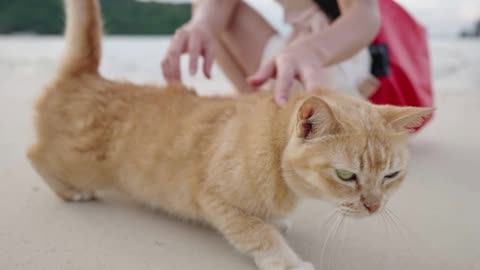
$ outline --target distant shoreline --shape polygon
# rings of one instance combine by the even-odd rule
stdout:
[[[152,2],[141,2],[129,0],[116,0],[114,1],[101,1],[102,7],[102,14],[105,32],[115,34],[142,35],[171,34],[179,27],[189,20],[191,16],[191,4],[185,4],[162,3]],[[65,21],[62,1],[58,0],[42,0],[40,4],[27,1],[0,1],[0,34],[20,34],[24,33],[33,34],[59,35],[63,34]]]
[[[473,30],[469,31],[468,30],[464,30],[459,33],[459,37],[464,38],[480,38],[480,18],[476,23]]]
[[[37,37],[41,38],[56,37],[61,38],[65,35],[61,34],[48,34],[26,33],[10,33],[6,34],[4,33],[0,33],[0,37],[10,37],[14,38],[31,37]],[[109,37],[107,38],[114,37],[112,38],[119,37],[139,37],[143,38],[144,37],[149,38],[147,37],[155,38],[157,37],[168,38],[172,37],[172,34],[146,34],[142,33],[134,34],[115,34],[103,33],[103,37]]]
[[[153,34],[149,33],[147,34],[143,33],[123,34],[112,33],[114,34],[104,33],[104,37],[113,38],[120,38],[124,37],[137,38],[168,38],[172,36],[172,34]],[[63,34],[40,34],[32,32],[20,32],[18,33],[10,33],[6,34],[4,33],[0,33],[0,37],[5,38],[11,37],[13,38],[43,37],[47,38],[52,37],[52,38],[56,37],[60,38],[63,37]],[[440,34],[429,34],[427,39],[434,40],[480,40],[476,37],[463,37],[458,35],[452,34],[448,34],[444,35]]]

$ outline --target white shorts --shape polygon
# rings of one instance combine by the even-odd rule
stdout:
[[[324,87],[338,90],[350,95],[360,97],[366,97],[361,90],[361,87],[365,81],[375,78],[370,73],[371,60],[368,48],[364,48],[354,56],[340,63],[327,67],[324,71],[328,74],[324,75],[327,79],[322,87]],[[264,64],[282,50],[286,46],[287,39],[278,35],[275,35],[269,40],[264,49],[261,63]],[[268,88],[273,87],[270,84]],[[302,87],[299,84],[298,87]]]

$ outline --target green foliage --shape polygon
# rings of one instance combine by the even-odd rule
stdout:
[[[191,13],[189,4],[165,4],[149,2],[139,2],[132,0],[101,0],[105,32],[111,34],[171,34],[177,28],[189,20]],[[64,26],[63,0],[0,0],[0,33],[32,32],[40,34],[62,34]]]

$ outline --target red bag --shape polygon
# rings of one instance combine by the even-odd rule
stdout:
[[[373,41],[372,46],[383,44],[386,48],[388,52],[389,70],[382,76],[377,76],[380,83],[380,87],[376,91],[369,99],[372,103],[379,104],[387,104],[401,106],[432,107],[434,103],[433,99],[431,74],[427,35],[425,28],[419,24],[400,6],[391,0],[379,0],[379,4],[381,16],[381,27],[377,36]],[[427,119],[424,124],[429,121]]]

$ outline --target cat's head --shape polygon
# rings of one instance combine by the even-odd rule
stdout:
[[[312,96],[298,103],[290,124],[290,137],[282,159],[282,171],[289,187],[301,196],[320,198],[333,202],[345,214],[356,216],[366,216],[381,211],[391,195],[403,181],[406,175],[408,160],[407,138],[409,132],[422,124],[425,118],[431,115],[433,109],[425,108],[385,106],[374,105],[362,100],[341,96],[328,96],[322,97]]]

